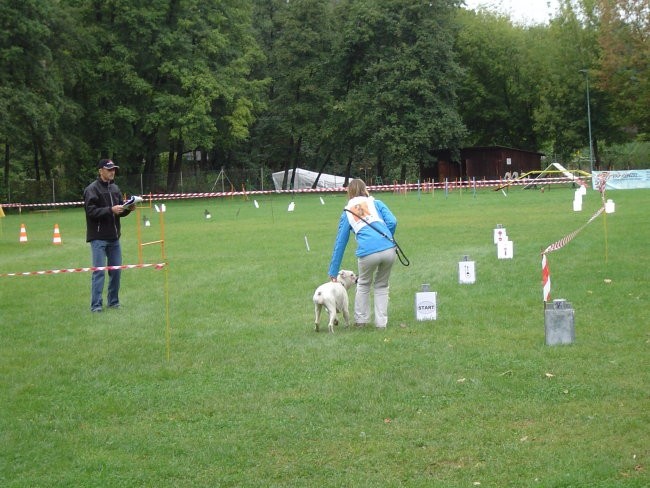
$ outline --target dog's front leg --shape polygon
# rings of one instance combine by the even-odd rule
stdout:
[[[345,321],[345,327],[349,327],[349,312],[347,308],[348,307],[344,308],[343,307],[342,314]]]

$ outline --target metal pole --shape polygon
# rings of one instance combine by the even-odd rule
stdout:
[[[591,124],[590,103],[589,83],[588,70],[584,69],[579,71],[585,73],[586,83],[587,108],[588,123],[589,143],[590,172],[593,173],[593,162],[594,164],[593,155],[592,130]]]

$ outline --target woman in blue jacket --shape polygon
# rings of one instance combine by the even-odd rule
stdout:
[[[354,178],[348,185],[348,202],[340,218],[333,252],[329,268],[329,275],[332,282],[336,279],[349,238],[350,232],[354,232],[357,243],[356,255],[358,259],[358,278],[354,309],[355,325],[363,326],[371,322],[370,301],[370,288],[374,287],[374,323],[377,328],[385,328],[388,322],[389,278],[396,256],[395,244],[393,238],[397,224],[396,218],[384,203],[371,197],[363,180]]]

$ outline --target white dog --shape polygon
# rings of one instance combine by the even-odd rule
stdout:
[[[347,270],[342,270],[338,273],[336,282],[328,282],[321,285],[316,289],[313,297],[313,301],[315,305],[315,331],[319,332],[319,324],[322,307],[325,307],[329,315],[328,329],[330,333],[334,333],[334,325],[338,325],[337,312],[341,312],[346,323],[346,327],[349,326],[349,303],[347,291],[351,286],[357,282],[357,277],[354,272]]]

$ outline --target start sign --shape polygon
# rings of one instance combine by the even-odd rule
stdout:
[[[425,291],[416,293],[415,304],[416,319],[419,321],[432,320],[436,320],[437,316],[437,306],[436,304],[437,292]]]

